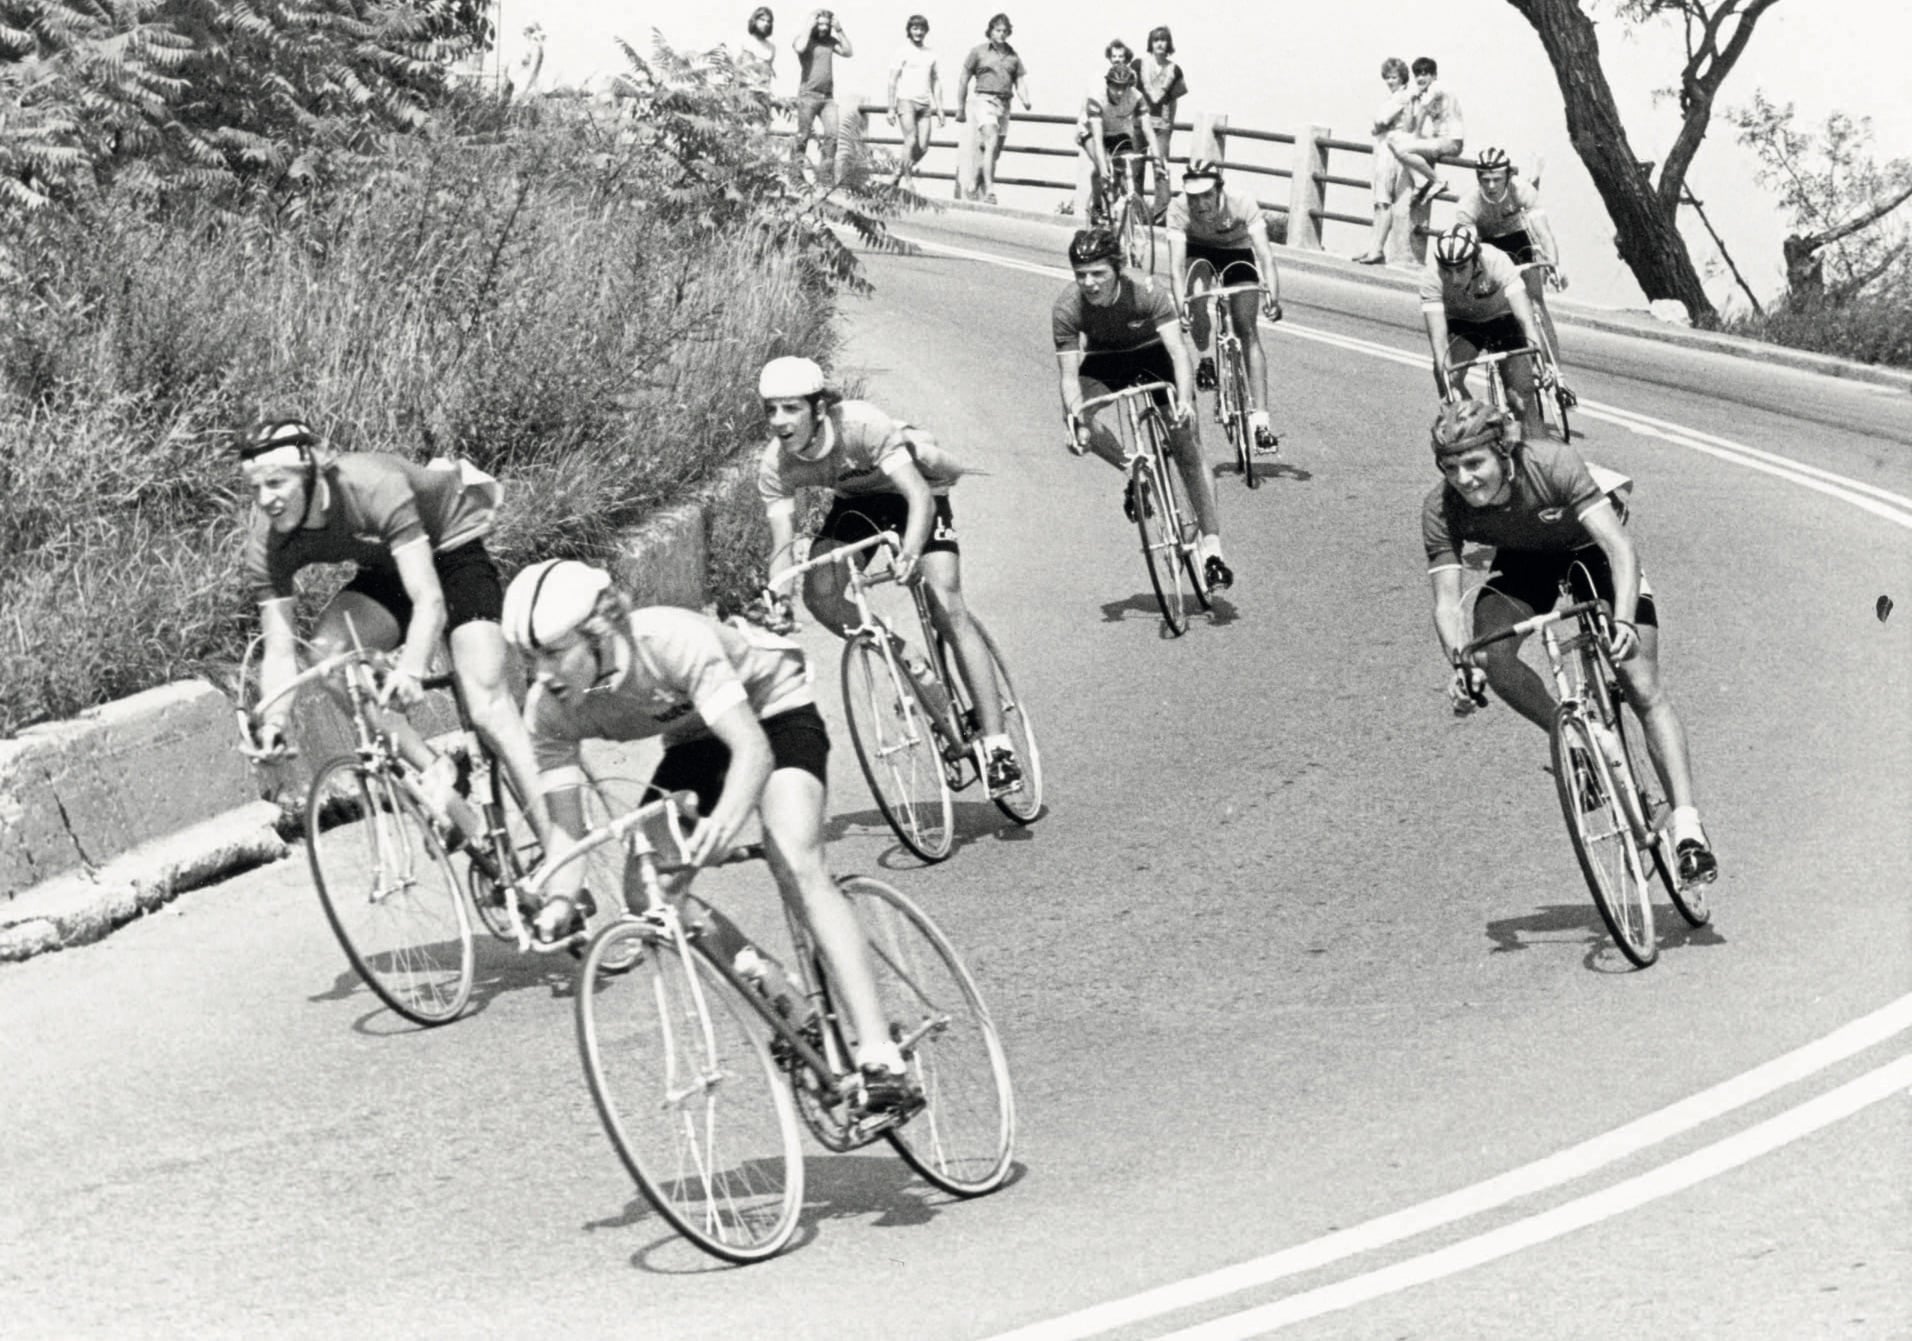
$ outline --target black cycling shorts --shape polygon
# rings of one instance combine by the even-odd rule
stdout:
[[[1190,265],[1199,260],[1207,260],[1214,268],[1220,284],[1260,283],[1261,278],[1253,250],[1248,247],[1233,248],[1213,245],[1188,238],[1185,251],[1185,264]],[[1231,272],[1229,266],[1238,267]]]
[[[1558,601],[1560,580],[1572,574],[1574,602],[1596,597],[1612,604],[1615,598],[1612,572],[1604,551],[1597,546],[1587,546],[1577,550],[1548,552],[1501,549],[1494,556],[1495,573],[1484,586],[1484,592],[1494,592],[1518,602],[1534,613],[1553,609]],[[1642,588],[1636,604],[1635,625],[1658,627],[1656,604],[1641,575]]]
[[[1493,246],[1505,253],[1518,264],[1524,264],[1537,259],[1529,233],[1524,228],[1494,237],[1481,237],[1480,242]]]
[[[482,539],[476,539],[449,551],[435,553],[432,560],[447,607],[447,633],[469,622],[501,623],[503,587],[498,571]],[[396,567],[361,566],[343,589],[365,595],[389,612],[403,632],[409,626],[413,607]]]
[[[1485,322],[1450,319],[1448,325],[1450,340],[1465,341],[1479,353],[1503,352],[1527,347],[1529,343],[1517,318],[1510,313]]]
[[[819,532],[820,537],[851,546],[883,531],[894,531],[900,539],[906,531],[909,513],[908,499],[899,492],[836,496]],[[959,543],[948,495],[935,495],[931,533],[923,553],[959,553]]]
[[[700,815],[709,815],[716,806],[728,773],[731,751],[721,740],[705,735],[669,744],[649,782],[663,794],[686,789],[696,794]],[[806,704],[766,718],[761,724],[772,748],[773,772],[792,768],[805,771],[827,786],[827,763],[830,746],[826,725],[814,705]]]
[[[1173,386],[1176,380],[1174,363],[1165,345],[1158,343],[1134,350],[1087,353],[1083,358],[1079,372],[1079,382],[1085,398],[1093,398],[1153,381],[1161,381]],[[1166,393],[1157,393],[1157,402],[1167,406]]]

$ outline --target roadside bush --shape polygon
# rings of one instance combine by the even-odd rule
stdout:
[[[1731,319],[1726,328],[1733,334],[1874,364],[1912,368],[1912,304],[1904,293],[1887,293],[1876,296],[1862,296],[1837,305],[1826,304],[1808,308],[1778,307],[1761,316],[1745,312]]]

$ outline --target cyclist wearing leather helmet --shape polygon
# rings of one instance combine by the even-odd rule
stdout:
[[[1483,249],[1472,229],[1459,224],[1441,233],[1432,244],[1418,297],[1432,354],[1434,378],[1443,396],[1466,394],[1466,374],[1453,374],[1451,365],[1472,360],[1477,354],[1542,346],[1537,320],[1518,269],[1506,255],[1495,249]],[[1540,435],[1543,421],[1530,361],[1512,358],[1501,365],[1509,391],[1530,436]]]
[[[1524,443],[1510,418],[1481,401],[1466,399],[1444,405],[1431,428],[1431,446],[1443,480],[1426,495],[1421,520],[1437,637],[1454,671],[1449,693],[1457,711],[1469,711],[1484,681],[1522,717],[1550,731],[1556,704],[1546,681],[1518,657],[1520,638],[1497,643],[1480,653],[1480,666],[1460,662],[1460,647],[1555,606],[1561,578],[1572,578],[1576,600],[1597,596],[1611,605],[1615,668],[1646,733],[1649,752],[1673,805],[1669,825],[1683,882],[1712,880],[1718,871],[1694,803],[1685,729],[1662,685],[1658,662],[1660,632],[1656,606],[1614,500],[1630,483],[1617,475],[1602,480],[1570,446],[1548,439]],[[1464,622],[1462,547],[1470,542],[1493,547],[1493,571],[1475,604],[1471,634]]]
[[[1206,582],[1215,589],[1231,586],[1235,576],[1222,555],[1219,513],[1193,412],[1195,404],[1194,361],[1168,286],[1151,276],[1124,273],[1119,240],[1106,228],[1088,228],[1076,232],[1067,250],[1075,279],[1052,304],[1052,334],[1057,355],[1060,392],[1074,452],[1092,451],[1118,469],[1124,468],[1124,448],[1114,432],[1079,412],[1084,400],[1152,381],[1172,382],[1177,400],[1170,415],[1170,445],[1198,519]],[[1134,521],[1134,500],[1124,491],[1124,511]]]

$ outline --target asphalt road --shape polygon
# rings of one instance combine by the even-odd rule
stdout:
[[[1907,395],[1564,328],[1575,387],[1609,417],[1581,416],[1587,454],[1636,478],[1633,528],[1662,601],[1668,683],[1689,725],[1705,816],[1724,865],[1712,928],[1689,935],[1663,907],[1661,963],[1632,973],[1607,945],[1562,833],[1541,736],[1500,706],[1463,722],[1447,713],[1417,540],[1431,395],[1413,299],[1344,280],[1290,274],[1275,336],[1280,469],[1257,494],[1220,479],[1235,590],[1182,640],[1162,639],[1112,470],[1063,452],[1046,315],[1063,278],[939,252],[870,260],[876,296],[852,305],[841,362],[876,398],[983,468],[956,491],[968,590],[1015,666],[1044,745],[1050,812],[1026,832],[969,802],[956,856],[925,871],[893,849],[840,732],[832,779],[839,869],[890,869],[962,945],[999,1018],[1017,1080],[1022,1129],[1013,1184],[970,1204],[933,1195],[888,1153],[814,1157],[804,1229],[790,1254],[757,1268],[724,1269],[677,1242],[631,1189],[598,1126],[574,1053],[568,966],[486,950],[471,1017],[427,1034],[396,1022],[345,971],[298,858],[187,897],[102,943],[0,972],[0,1332],[9,1335],[528,1335],[944,1338],[1291,1334],[1309,1337],[1880,1337],[1912,1335],[1912,825],[1912,452]],[[1055,267],[1054,233],[953,220],[906,225],[913,237],[1034,267]],[[733,870],[703,885],[751,928],[774,924],[758,875]],[[834,647],[811,634],[834,722]]]

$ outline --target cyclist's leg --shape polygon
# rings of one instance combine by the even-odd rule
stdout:
[[[995,684],[994,666],[986,643],[969,615],[961,587],[960,558],[952,522],[948,522],[947,500],[941,500],[935,535],[926,549],[921,564],[938,627],[955,651],[965,681],[969,685],[983,735],[990,738],[1003,738],[1004,730],[1001,703]]]
[[[1097,164],[1085,135],[1078,143],[1074,204],[1076,215],[1082,227],[1088,227],[1097,222],[1101,182]]]
[[[818,557],[838,548],[859,542],[885,529],[901,530],[900,523],[893,526],[878,496],[854,497],[837,496],[812,546],[810,557]],[[845,596],[849,577],[839,563],[813,569],[805,575],[803,592],[806,607],[819,623],[842,638],[859,623],[856,608]]]
[[[321,660],[354,647],[388,652],[400,647],[412,609],[397,574],[362,568],[321,612],[310,641],[316,658]],[[402,713],[384,710],[382,723],[403,757],[417,769],[426,769],[436,757]],[[333,681],[324,681],[324,689],[348,717],[351,709],[343,693]]]
[[[1170,448],[1179,468],[1195,512],[1202,541],[1202,555],[1206,557],[1220,554],[1220,518],[1211,475],[1202,448],[1197,417],[1191,414],[1182,427],[1169,429]]]
[[[897,1044],[891,1038],[878,993],[865,936],[850,906],[826,868],[823,833],[826,793],[820,765],[814,770],[801,766],[775,767],[765,787],[760,806],[767,857],[783,898],[796,906],[829,967],[838,1005],[847,1015],[855,1036],[854,1057],[859,1066],[878,1066],[900,1075],[905,1067]]]
[[[1188,241],[1184,251],[1184,290],[1189,321],[1189,335],[1198,356],[1207,357],[1211,338],[1210,303],[1195,301],[1198,296],[1218,284],[1215,265],[1198,242]]]
[[[541,842],[549,838],[549,827],[528,732],[516,702],[507,686],[508,660],[501,628],[502,587],[496,567],[480,541],[438,557],[437,567],[447,606],[447,636],[451,658],[474,729],[491,753],[502,762],[522,799],[522,808]]]
[[[1539,564],[1503,552],[1495,557],[1500,570],[1486,585],[1475,603],[1473,617],[1473,636],[1478,638],[1499,632],[1543,609],[1553,608],[1558,578],[1551,565]],[[1490,646],[1481,655],[1481,664],[1496,695],[1525,719],[1550,733],[1556,705],[1551,689],[1542,677],[1518,656],[1524,639],[1509,639]]]
[[[1133,375],[1128,356],[1116,354],[1091,354],[1084,358],[1078,381],[1084,399],[1094,399],[1144,379]],[[1120,410],[1112,405],[1088,412],[1085,418],[1089,429],[1089,450],[1118,470],[1126,469],[1127,447],[1118,428]]]
[[[1269,404],[1267,365],[1258,327],[1260,308],[1260,299],[1255,293],[1239,293],[1229,299],[1235,328],[1242,341],[1248,376],[1247,396],[1249,410],[1266,410]]]
[[[1482,352],[1480,344],[1470,332],[1471,328],[1462,323],[1450,321],[1447,355],[1449,368],[1473,360]],[[1444,384],[1437,369],[1433,371],[1439,393],[1445,398],[1450,390],[1457,396],[1467,396],[1468,392],[1468,372],[1456,372]]]
[[[1501,369],[1513,408],[1517,411],[1525,434],[1530,439],[1542,438],[1546,433],[1545,422],[1535,380],[1533,362],[1529,357],[1511,358],[1501,364]],[[1505,339],[1490,342],[1501,348],[1517,348],[1525,344],[1524,336],[1510,335],[1508,340],[1519,340],[1518,344],[1509,344]]]

